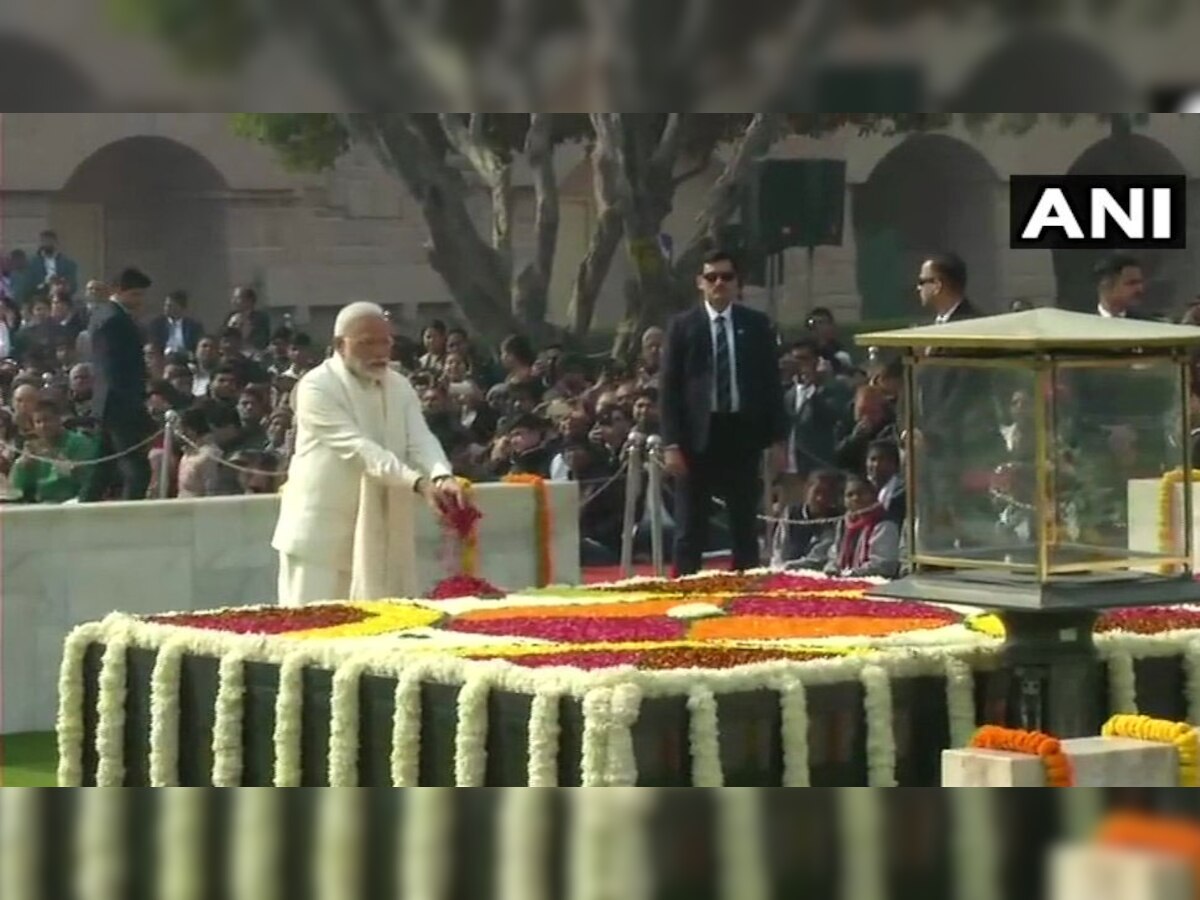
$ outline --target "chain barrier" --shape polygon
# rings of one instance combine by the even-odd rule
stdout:
[[[218,464],[240,473],[257,476],[278,477],[283,473],[279,471],[262,470],[240,465],[225,459],[220,455],[214,454],[210,457]],[[193,441],[181,432],[176,432],[175,437],[185,446],[197,452],[204,452],[207,448]]]
[[[160,437],[164,435],[165,429],[159,430],[138,443],[119,452],[87,460],[70,460],[60,457],[48,457],[18,447],[10,442],[0,442],[0,450],[17,455],[18,459],[22,457],[36,461],[54,465],[69,463],[72,467],[97,466],[117,460],[133,453],[151,444]]]

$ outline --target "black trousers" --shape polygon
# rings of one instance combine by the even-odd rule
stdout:
[[[151,469],[149,461],[149,445],[125,454],[116,460],[100,464],[96,469],[86,493],[80,498],[82,502],[93,502],[105,499],[112,492],[119,492],[119,500],[141,500],[146,498],[151,478]],[[100,432],[100,456],[107,456],[125,451],[141,443],[153,433],[153,425],[148,420],[143,423],[103,423]]]
[[[761,449],[746,439],[746,425],[739,414],[712,414],[708,445],[703,453],[685,453],[688,473],[676,480],[676,532],[674,550],[674,563],[677,576],[691,574],[701,569],[702,555],[709,543],[713,498],[719,498],[726,506],[731,537],[734,570],[751,569],[761,564],[758,540],[757,514],[762,494],[760,474],[762,457]]]

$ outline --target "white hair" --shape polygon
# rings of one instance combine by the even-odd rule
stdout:
[[[334,329],[334,338],[340,338],[345,337],[350,327],[353,323],[362,319],[371,318],[388,319],[384,310],[379,304],[367,301],[359,301],[348,304],[340,310],[335,320]]]

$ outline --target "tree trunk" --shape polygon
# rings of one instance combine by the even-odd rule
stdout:
[[[495,346],[508,334],[518,331],[519,325],[510,308],[510,285],[506,274],[507,268],[499,253],[480,236],[466,206],[467,187],[460,174],[431,147],[410,114],[389,113],[385,114],[354,114],[344,117],[351,134],[375,148],[383,164],[399,176],[421,208],[430,233],[429,259],[432,266],[443,278],[463,315],[484,343]]]
[[[549,290],[557,248],[560,219],[560,202],[553,156],[552,133],[552,120],[549,114],[535,113],[531,117],[525,148],[531,169],[535,194],[534,256],[515,278],[512,286],[513,311],[521,321],[531,326],[544,326],[548,309]]]
[[[623,232],[621,174],[615,151],[608,136],[598,136],[590,152],[593,175],[593,191],[598,214],[588,250],[578,267],[568,310],[569,328],[578,339],[584,337],[590,330],[598,297],[608,273]]]

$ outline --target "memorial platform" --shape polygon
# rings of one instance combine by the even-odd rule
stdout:
[[[44,731],[54,728],[58,669],[64,639],[74,626],[101,619],[113,611],[139,615],[273,603],[276,596],[277,556],[270,546],[280,500],[273,495],[55,506],[0,506],[0,662],[5,673],[0,721],[3,734]],[[529,488],[497,484],[476,485],[475,500],[485,516],[479,524],[480,574],[499,585],[522,586],[536,583],[539,551],[533,538],[535,499]],[[579,581],[578,494],[574,483],[548,483],[553,527],[549,547],[556,579],[573,583]],[[422,509],[417,521],[417,553],[422,591],[445,575],[440,532],[433,516]]]

